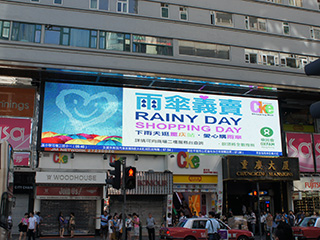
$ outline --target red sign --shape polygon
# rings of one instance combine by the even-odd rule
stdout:
[[[0,118],[0,140],[6,140],[10,143],[14,150],[29,150],[30,148],[31,123],[31,119],[8,118]]]
[[[0,87],[0,115],[4,116],[27,117],[33,117],[34,107],[35,91],[36,93],[35,89],[25,88]]]
[[[320,134],[313,134],[314,142],[315,157],[316,161],[316,171],[319,172],[320,172]]]
[[[41,186],[37,186],[37,195],[40,196],[95,196],[100,197],[101,195],[101,188],[99,187],[51,187]]]
[[[14,165],[17,166],[29,166],[30,153],[14,153],[13,155]]]
[[[313,151],[312,136],[311,134],[301,133],[288,133],[287,131],[286,135],[287,149],[288,157],[295,157],[299,158],[299,162],[300,172],[314,172],[314,164]]]

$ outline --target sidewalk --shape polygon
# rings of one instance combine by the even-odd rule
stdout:
[[[42,237],[38,238],[35,239],[42,240],[62,240],[60,239],[69,240],[73,239],[86,240],[97,240],[101,238],[98,236],[76,236],[73,238],[68,237],[70,236],[66,236],[63,238],[61,238],[57,236],[50,236],[46,237]],[[19,236],[18,235],[14,235],[12,239],[13,240],[18,240],[19,238]],[[255,240],[260,240],[260,236],[255,236]],[[143,240],[148,240],[148,237],[143,236],[142,239]],[[261,240],[265,240],[265,236],[262,236]],[[158,240],[157,236],[156,239],[157,240]]]

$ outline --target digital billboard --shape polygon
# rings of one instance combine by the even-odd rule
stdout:
[[[161,91],[132,88],[122,88],[48,82],[45,86],[45,92],[43,106],[42,131],[41,147],[46,150],[57,151],[82,151],[93,152],[100,151],[149,152],[167,153],[182,151],[209,154],[271,155],[278,156],[282,154],[278,104],[276,100],[195,93],[168,91]]]

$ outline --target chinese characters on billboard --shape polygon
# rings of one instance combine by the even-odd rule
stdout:
[[[240,97],[179,92],[149,90],[68,84],[46,83],[43,114],[41,147],[51,150],[84,150],[88,151],[99,150],[127,151],[166,152],[178,152],[182,151],[213,154],[242,154],[279,156],[282,152],[278,108],[277,100],[246,98]]]

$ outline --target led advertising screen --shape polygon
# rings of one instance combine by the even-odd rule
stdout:
[[[44,99],[41,148],[51,151],[77,151],[96,152],[100,151],[147,152],[170,153],[183,151],[188,152],[211,154],[269,155],[278,156],[282,154],[278,104],[276,100],[205,94],[199,94],[183,92],[147,90],[146,89],[110,87],[60,83],[46,83]]]

